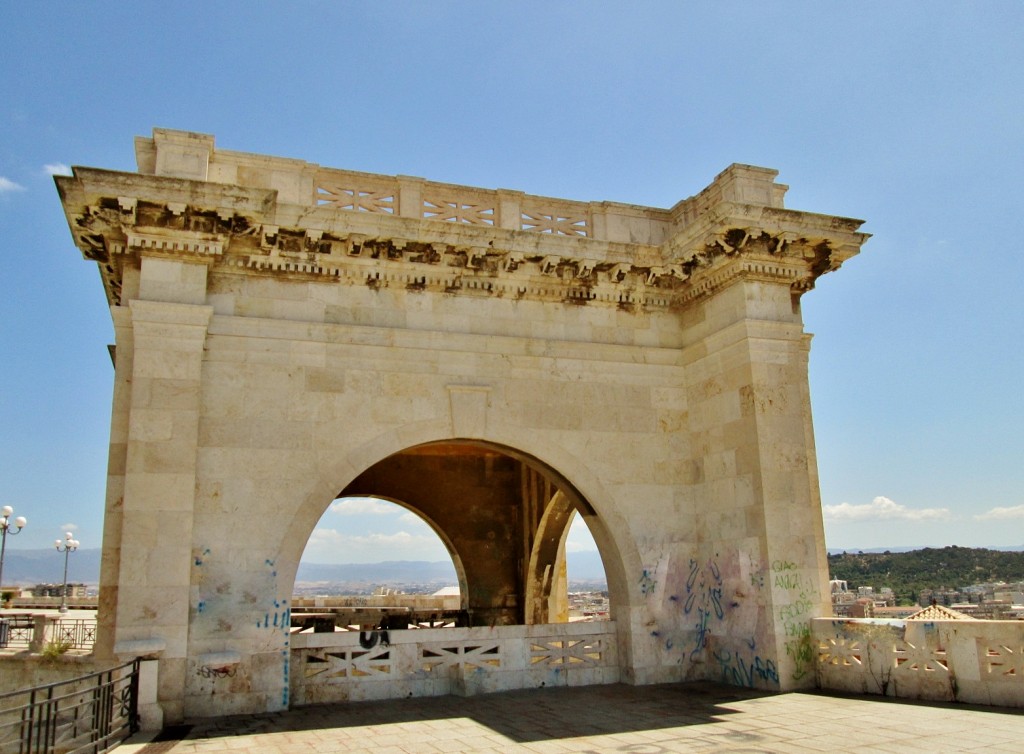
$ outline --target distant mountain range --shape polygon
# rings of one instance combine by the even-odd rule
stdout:
[[[389,561],[370,564],[332,564],[300,563],[297,575],[297,582],[347,582],[357,584],[457,584],[457,579],[453,564],[449,561],[434,562],[414,561]],[[39,583],[59,583],[63,577],[64,556],[53,549],[8,550],[4,557],[3,580],[5,585],[18,585],[27,586]],[[68,565],[68,580],[75,583],[98,584],[100,568],[100,549],[81,549],[70,554]],[[595,551],[567,554],[570,579],[583,581],[592,580],[605,580],[604,571],[599,554]]]
[[[457,583],[452,562],[398,561],[368,564],[329,564],[301,563],[298,570],[297,582],[346,582],[368,584],[419,584],[442,583],[446,585]],[[63,575],[64,557],[54,549],[7,550],[4,561],[3,578],[5,585],[30,585],[38,583],[59,583]],[[98,548],[77,550],[69,558],[68,580],[75,583],[98,584],[101,552]],[[604,580],[605,574],[600,555],[595,551],[567,553],[569,579],[573,581]],[[893,548],[841,549],[829,547],[828,554],[835,556],[845,552],[850,554],[897,553],[913,552],[927,548]],[[1008,552],[1024,551],[1023,545],[1018,547],[995,547],[988,550]]]
[[[16,550],[8,549],[5,554],[3,568],[3,581],[5,586],[17,585],[28,586],[40,583],[60,583],[63,577],[65,555],[54,548],[42,549]],[[68,557],[68,582],[75,583],[97,584],[99,580],[101,550],[96,548],[73,551]]]

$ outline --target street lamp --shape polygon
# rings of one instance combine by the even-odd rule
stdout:
[[[72,537],[71,532],[66,532],[64,540],[55,540],[55,546],[58,552],[64,552],[65,556],[62,598],[59,612],[63,614],[67,612],[66,598],[67,596],[67,580],[68,560],[70,552],[76,550],[80,543]]]
[[[27,520],[23,517],[17,517],[12,523],[10,518],[14,511],[11,506],[4,506],[0,511],[0,544],[0,589],[2,589],[3,579],[2,581],[3,564],[6,545],[6,539],[8,534],[14,535],[18,533],[25,527]]]

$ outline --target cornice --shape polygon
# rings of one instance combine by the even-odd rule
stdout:
[[[729,201],[711,202],[702,196],[700,211],[677,225],[664,244],[628,243],[592,237],[607,219],[594,216],[586,226],[588,235],[536,231],[459,221],[459,211],[449,216],[411,217],[359,208],[381,200],[370,196],[340,207],[339,201],[306,205],[280,202],[277,190],[214,182],[75,167],[73,176],[56,177],[69,226],[84,257],[98,263],[110,303],[119,304],[124,266],[145,255],[209,264],[216,273],[272,275],[455,295],[531,298],[555,303],[611,305],[631,310],[687,307],[742,279],[788,285],[797,296],[813,287],[818,276],[835,269],[856,253],[868,236],[857,231],[862,221]],[[501,201],[518,202],[522,196],[498,191]],[[645,208],[628,208],[638,218]]]

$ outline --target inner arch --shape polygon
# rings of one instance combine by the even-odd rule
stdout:
[[[575,511],[596,523],[596,514],[584,498],[557,472],[524,453],[496,444],[467,440],[450,440],[417,445],[389,456],[369,467],[338,493],[338,497],[373,496],[400,502],[429,522],[449,548],[454,561],[462,566],[460,577],[464,603],[471,625],[507,625],[565,620],[564,599],[550,593],[553,584],[564,590],[564,584],[551,576],[565,571],[565,534]]]
[[[321,561],[370,564],[396,560],[405,561],[447,560],[453,568],[455,581],[461,594],[465,592],[465,573],[458,555],[445,533],[431,519],[402,501],[380,496],[341,496],[332,502],[311,534],[300,562],[297,584],[302,575],[304,566],[311,568]],[[341,548],[354,545],[357,553],[349,560]],[[417,529],[429,529],[427,534],[420,535]],[[380,582],[387,582],[386,577],[380,576]],[[368,535],[362,534],[369,529],[374,530]],[[450,586],[453,582],[446,580],[445,586]],[[411,526],[412,532],[405,531]]]

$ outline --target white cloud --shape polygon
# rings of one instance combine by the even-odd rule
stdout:
[[[417,514],[411,511],[407,511],[398,516],[398,522],[414,529],[421,529],[425,531],[433,532],[433,530],[426,521]]]
[[[437,536],[432,533],[416,534],[404,530],[386,533],[376,532],[353,534],[329,528],[317,528],[311,533],[302,560],[309,562],[377,562],[395,560],[415,560],[438,561],[450,559],[449,554]]]
[[[976,515],[972,518],[979,521],[990,520],[1024,519],[1024,505],[1019,505],[1010,507],[996,507],[982,514]]]
[[[359,498],[346,498],[332,502],[329,509],[331,513],[342,515],[396,515],[402,513],[405,509],[393,503],[377,499],[357,497]]]
[[[870,504],[854,505],[844,502],[837,505],[830,505],[822,506],[825,518],[838,521],[903,520],[912,521],[939,520],[947,520],[952,518],[949,510],[945,508],[929,508],[913,509],[897,503],[883,496],[878,496]]]
[[[566,552],[574,553],[581,552],[596,552],[597,550],[596,544],[591,539],[589,542],[575,541],[571,539],[567,539],[566,544]]]
[[[0,194],[21,191],[25,191],[24,187],[0,175]]]
[[[73,523],[66,523],[60,527],[62,531],[68,531],[73,532],[77,531],[79,527]]]
[[[72,173],[71,169],[67,164],[59,163],[50,163],[43,166],[43,171],[49,175],[71,175]]]
[[[598,550],[595,542],[589,529],[581,516],[578,515],[573,518],[566,541],[566,551],[574,553],[581,552],[594,552]]]

